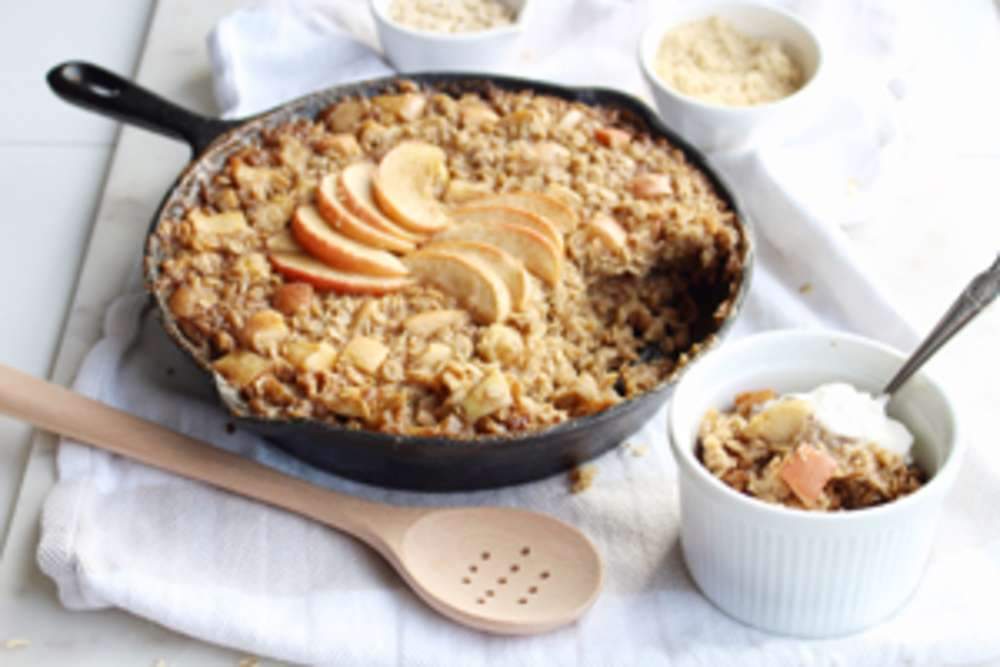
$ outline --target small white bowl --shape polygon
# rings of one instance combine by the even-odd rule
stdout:
[[[698,427],[707,409],[730,407],[736,392],[769,387],[780,393],[810,390],[825,382],[842,381],[876,394],[904,361],[904,355],[880,343],[844,333],[799,330],[769,332],[729,343],[703,357],[678,383],[669,411],[671,447],[679,467],[682,549],[689,572],[704,595],[727,614],[747,624],[775,633],[811,637],[831,637],[859,631],[882,621],[901,608],[916,589],[928,559],[942,502],[955,480],[962,456],[952,405],[941,387],[922,373],[911,379],[891,400],[888,412],[908,426],[915,436],[914,459],[931,478],[923,487],[906,497],[873,508],[836,512],[812,512],[764,502],[737,492],[712,475],[696,457]]]
[[[502,0],[516,12],[516,21],[511,25],[480,31],[456,33],[436,32],[415,29],[396,22],[390,16],[389,9],[393,0],[370,0],[370,6],[380,43],[387,58],[396,69],[404,73],[423,71],[491,71],[510,65],[514,58],[516,48],[521,38],[530,0]]]
[[[779,137],[783,134],[802,126],[815,114],[816,106],[821,100],[823,52],[819,38],[803,21],[785,11],[752,3],[725,3],[681,7],[660,17],[645,29],[640,40],[639,55],[640,67],[653,93],[654,100],[664,122],[698,147],[707,151],[748,149]],[[664,35],[678,26],[716,15],[729,22],[736,30],[756,38],[776,39],[789,50],[791,56],[803,69],[806,79],[804,86],[788,97],[761,105],[741,107],[727,106],[699,100],[670,88],[656,73],[656,57]]]

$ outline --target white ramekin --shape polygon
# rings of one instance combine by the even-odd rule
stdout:
[[[706,151],[747,149],[779,138],[783,135],[805,126],[817,112],[817,105],[822,102],[823,52],[819,38],[802,20],[780,9],[747,2],[731,3],[687,4],[676,5],[645,28],[640,41],[638,55],[642,72],[652,90],[655,103],[665,123],[698,147]],[[668,87],[656,73],[655,62],[660,43],[667,32],[680,25],[705,18],[719,15],[741,32],[757,38],[777,39],[785,46],[803,69],[807,79],[806,84],[794,94],[777,101],[749,107],[731,107],[698,100]]]
[[[482,31],[455,33],[432,32],[411,28],[390,19],[389,10],[392,0],[370,0],[370,6],[379,40],[386,57],[396,69],[403,73],[426,71],[490,71],[507,66],[513,61],[529,10],[530,0],[503,0],[506,4],[516,11],[517,18],[514,24]]]
[[[861,630],[882,621],[901,608],[915,590],[925,568],[943,501],[957,474],[963,452],[957,437],[954,411],[942,387],[922,373],[910,380],[890,401],[889,413],[904,422],[915,435],[914,459],[932,478],[916,493],[875,508],[830,513],[810,512],[763,502],[737,492],[712,475],[695,456],[698,426],[708,408],[728,408],[737,392],[768,387],[780,393],[809,390],[829,381],[846,381],[863,390],[877,393],[904,360],[904,355],[884,345],[849,334],[821,331],[787,330],[756,335],[725,344],[695,363],[678,383],[669,411],[669,436],[679,471],[682,549],[690,574],[705,596],[726,613],[747,624],[779,634],[814,637],[837,636]]]

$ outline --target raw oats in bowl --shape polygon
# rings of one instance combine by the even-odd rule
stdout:
[[[722,2],[670,8],[643,31],[638,50],[640,68],[653,93],[653,97],[662,118],[704,150],[739,150],[775,140],[808,122],[822,101],[823,75],[823,50],[820,40],[804,21],[780,9],[749,2]]]
[[[917,588],[930,553],[936,520],[961,463],[962,451],[953,409],[945,391],[924,373],[914,377],[888,402],[888,415],[902,426],[891,426],[880,413],[849,420],[852,425],[867,424],[866,434],[836,435],[828,399],[816,399],[808,410],[806,393],[829,383],[844,383],[864,392],[877,393],[903,362],[906,356],[882,344],[845,333],[788,330],[761,334],[730,343],[707,355],[682,378],[671,402],[669,436],[678,467],[681,510],[681,543],[687,567],[701,591],[723,611],[748,624],[780,634],[825,637],[856,632],[884,620],[899,609]],[[746,393],[764,387],[792,397],[774,400],[768,395]],[[907,431],[912,434],[912,461],[906,460]]]
[[[515,58],[525,22],[529,19],[531,0],[370,0],[370,6],[380,44],[388,59],[398,70],[405,73],[421,71],[492,71],[502,67],[509,67]]]

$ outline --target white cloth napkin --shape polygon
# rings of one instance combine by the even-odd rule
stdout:
[[[596,460],[597,478],[588,492],[572,496],[563,476],[498,491],[436,495],[382,490],[321,473],[273,449],[248,432],[229,432],[227,415],[178,370],[183,364],[146,308],[137,277],[106,315],[104,337],[87,356],[74,386],[78,391],[317,483],[371,499],[404,504],[498,504],[548,512],[582,528],[596,543],[607,561],[608,585],[594,608],[577,625],[537,638],[490,637],[450,623],[424,607],[374,554],[348,538],[294,516],[64,440],[58,456],[59,481],[46,501],[38,557],[42,569],[56,582],[62,603],[75,610],[116,606],[191,636],[264,656],[307,664],[352,665],[815,665],[952,664],[1000,656],[1000,525],[985,518],[981,494],[958,491],[946,510],[936,550],[919,593],[899,615],[867,633],[830,641],[803,641],[766,635],[731,621],[701,597],[686,574],[679,551],[675,467],[666,444],[663,410],[629,441],[648,453],[624,446]],[[715,157],[744,198],[758,231],[758,259],[753,286],[734,336],[780,327],[846,328],[908,349],[916,341],[912,331],[853,261],[841,230],[802,204],[818,186],[812,179],[775,180],[810,144],[794,143],[769,152]],[[358,2],[260,4],[225,17],[209,40],[220,101],[230,116],[244,116],[320,86],[385,72],[385,66],[369,48],[372,33]],[[646,9],[626,0],[549,1],[529,41],[530,74],[580,83],[613,84],[643,92],[631,51]],[[825,131],[856,135],[834,167],[837,178],[850,178],[848,165],[880,163],[880,143],[834,123]],[[853,38],[877,44],[884,34],[852,23]],[[961,478],[962,489],[983,490],[974,469]],[[545,43],[566,45],[555,53]]]

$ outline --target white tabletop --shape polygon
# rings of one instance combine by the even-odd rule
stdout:
[[[130,128],[117,135],[114,124],[59,103],[43,84],[44,71],[59,61],[76,58],[98,62],[199,111],[213,111],[204,36],[218,17],[240,4],[237,0],[143,0],[76,3],[36,0],[26,3],[8,3],[0,29],[0,81],[5,103],[0,108],[0,187],[5,197],[5,243],[0,244],[0,271],[4,324],[0,329],[0,361],[65,384],[72,378],[83,355],[98,335],[101,314],[123,279],[135,266],[144,229],[166,187],[188,158],[185,146]],[[927,330],[974,273],[989,264],[1000,250],[1000,226],[995,201],[1000,175],[1000,88],[993,84],[1000,59],[1000,23],[995,2],[937,3],[930,18],[941,41],[927,44],[915,66],[920,84],[906,91],[912,103],[903,121],[914,139],[905,148],[913,173],[884,219],[848,231],[862,260],[914,325]],[[242,655],[188,639],[118,611],[75,613],[64,610],[33,560],[41,503],[54,478],[51,438],[0,417],[0,665],[95,665],[142,664],[235,665]],[[968,329],[931,364],[953,388],[971,449],[969,464],[992,469],[1000,483],[1000,456],[991,454],[996,438],[992,424],[1000,398],[1000,308],[994,308]],[[30,640],[26,648],[4,649],[3,642],[16,637]]]

